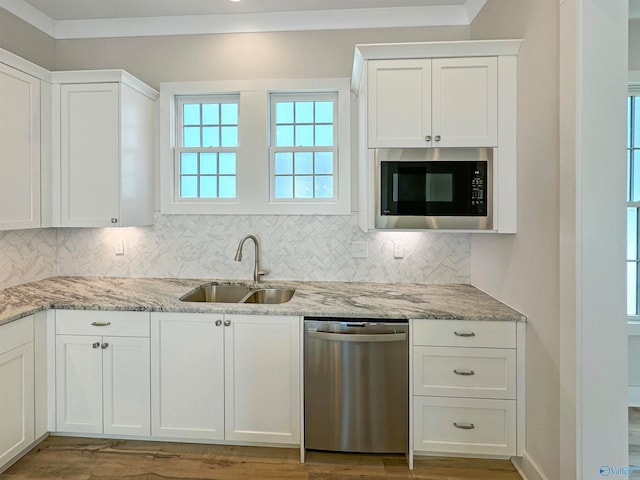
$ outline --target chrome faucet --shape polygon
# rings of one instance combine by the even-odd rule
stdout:
[[[268,271],[262,270],[260,268],[260,256],[259,249],[260,251],[259,241],[257,237],[253,235],[249,234],[242,238],[237,248],[234,258],[235,261],[242,261],[242,251],[244,244],[246,240],[250,239],[254,241],[255,251],[255,256],[253,277],[253,281],[256,283],[262,279],[260,277],[268,274]]]

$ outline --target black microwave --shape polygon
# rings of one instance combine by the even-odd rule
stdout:
[[[377,197],[376,228],[389,229],[441,229],[464,230],[490,230],[492,226],[492,151],[488,149],[381,149],[376,152]]]

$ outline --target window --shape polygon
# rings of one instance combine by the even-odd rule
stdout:
[[[238,143],[238,117],[239,97],[234,95],[218,96],[176,96],[176,124],[175,175],[177,196],[179,200],[198,199],[236,199],[236,170]]]
[[[627,136],[627,255],[627,315],[640,315],[639,275],[640,253],[639,215],[640,211],[640,96],[629,96],[627,104],[628,109]]]
[[[335,190],[338,151],[337,146],[337,93],[317,93],[315,94],[271,94],[270,111],[270,145],[271,197],[272,201],[333,201],[336,195]]]

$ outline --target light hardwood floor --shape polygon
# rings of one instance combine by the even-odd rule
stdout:
[[[104,480],[108,479],[163,480],[171,479],[190,480],[202,479],[219,480],[388,480],[414,479],[433,480],[522,480],[508,460],[460,459],[436,457],[417,457],[414,471],[408,470],[404,456],[335,454],[309,451],[306,464],[299,464],[299,450],[292,449],[225,446],[138,441],[129,441],[60,437],[50,437],[1,476],[2,480],[44,479],[51,480]]]

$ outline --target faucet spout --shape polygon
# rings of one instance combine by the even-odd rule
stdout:
[[[255,284],[260,281],[262,276],[268,274],[268,272],[260,269],[260,246],[258,238],[256,236],[249,234],[242,238],[239,243],[234,257],[235,261],[242,261],[242,252],[244,244],[247,240],[251,239],[254,243],[255,253],[254,263],[253,280]]]

